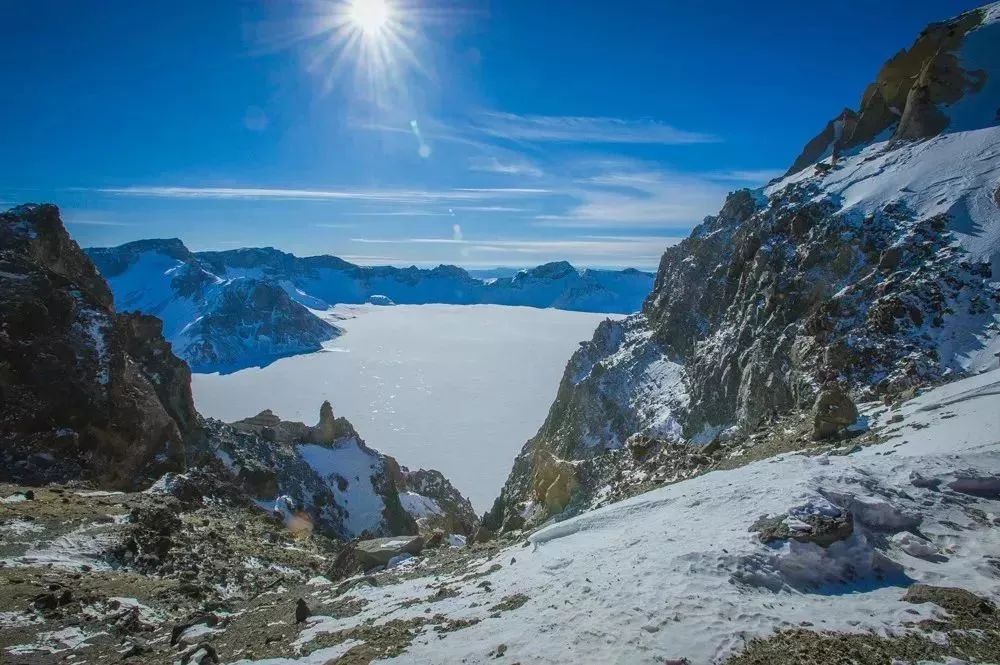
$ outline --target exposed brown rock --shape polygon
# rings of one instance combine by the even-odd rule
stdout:
[[[0,392],[4,405],[0,421],[0,437],[6,441],[1,477],[35,483],[84,476],[109,486],[125,488],[139,487],[165,471],[183,469],[186,449],[196,441],[197,416],[191,398],[188,367],[172,355],[156,318],[115,312],[109,289],[86,256],[64,230],[55,205],[24,205],[0,215],[0,259],[5,277],[0,282]],[[53,459],[41,466],[32,460]]]
[[[964,70],[955,55],[969,32],[978,26],[982,19],[981,10],[974,10],[952,20],[928,26],[909,49],[902,50],[885,63],[875,80],[864,92],[857,113],[847,108],[838,118],[847,118],[839,144],[840,149],[848,149],[866,144],[896,125],[893,137],[897,139],[913,139],[933,136],[946,129],[949,120],[938,107],[956,102],[965,95],[980,90],[985,83],[986,72]],[[818,161],[834,144],[833,120],[819,134],[810,140],[787,172],[795,173]]]
[[[319,423],[313,429],[311,433],[312,441],[316,443],[331,443],[336,440],[338,433],[337,426],[332,407],[329,401],[325,401],[321,404]]]
[[[857,409],[850,397],[838,386],[830,386],[821,391],[814,406],[812,439],[821,439],[830,438],[855,422],[859,416]]]

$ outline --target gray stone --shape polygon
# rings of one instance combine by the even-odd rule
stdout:
[[[363,568],[369,568],[387,565],[392,558],[404,554],[418,555],[424,547],[424,538],[416,534],[416,536],[403,536],[373,539],[359,541],[354,547],[355,555]]]

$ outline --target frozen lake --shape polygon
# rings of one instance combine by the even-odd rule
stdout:
[[[409,306],[337,306],[329,317],[350,317],[335,322],[347,332],[326,345],[325,351],[282,359],[264,368],[253,368],[226,375],[197,373],[192,380],[196,406],[202,414],[231,422],[269,408],[284,419],[315,424],[322,400],[329,399],[336,415],[347,417],[370,446],[396,457],[405,467],[439,469],[471,500],[480,514],[491,505],[524,442],[537,432],[556,393],[566,362],[581,341],[590,339],[598,323],[609,315],[534,308],[485,305],[417,305]]]

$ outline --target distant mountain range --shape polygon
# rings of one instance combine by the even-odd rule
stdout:
[[[112,248],[93,248],[85,250],[111,286],[117,306],[123,311],[137,311],[157,316],[164,321],[164,334],[178,355],[188,361],[195,371],[233,371],[251,366],[265,365],[280,357],[318,350],[324,342],[338,335],[341,330],[309,310],[326,310],[337,304],[501,304],[593,312],[630,313],[638,310],[652,288],[654,275],[633,269],[613,270],[578,269],[566,262],[553,262],[505,276],[502,271],[491,271],[479,278],[458,267],[441,265],[433,269],[359,266],[333,256],[298,257],[272,248],[249,248],[226,251],[192,252],[178,239],[139,240]]]

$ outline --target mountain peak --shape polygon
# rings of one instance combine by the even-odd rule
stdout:
[[[563,260],[546,263],[525,271],[528,276],[539,278],[546,278],[555,279],[577,272],[574,266],[567,261]]]
[[[868,86],[863,94],[857,111],[846,108],[826,125],[822,131],[807,143],[786,174],[793,174],[835,153],[843,153],[882,140],[911,140],[936,136],[946,129],[957,131],[981,128],[998,124],[996,101],[973,99],[983,91],[991,77],[1000,76],[1000,71],[996,71],[996,44],[1000,42],[1000,2],[959,15],[951,20],[929,25],[919,36],[910,48],[901,50],[884,64],[873,83]]]

